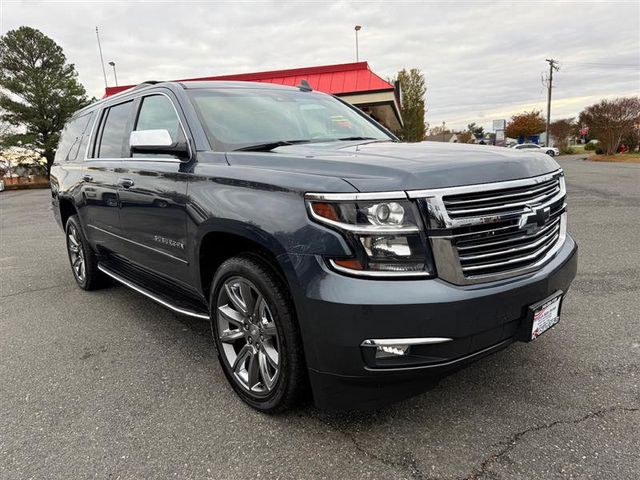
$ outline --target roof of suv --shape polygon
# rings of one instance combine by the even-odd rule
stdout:
[[[243,88],[250,89],[273,90],[297,90],[297,87],[267,83],[263,83],[248,81],[195,81],[183,82],[169,81],[165,82],[147,81],[116,94],[102,99],[85,107],[74,114],[74,116],[80,113],[92,110],[106,103],[110,103],[114,101],[128,96],[129,94],[141,92],[158,87],[166,87],[170,89],[175,89],[179,88],[184,90],[203,89]]]

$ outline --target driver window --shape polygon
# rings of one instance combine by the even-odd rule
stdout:
[[[180,128],[179,120],[172,103],[168,98],[162,95],[153,95],[144,98],[141,105],[136,125],[135,130],[149,130],[164,129],[168,131],[174,143],[184,141],[184,137]]]

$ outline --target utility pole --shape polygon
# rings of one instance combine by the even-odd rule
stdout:
[[[545,146],[549,147],[549,140],[550,136],[549,129],[550,125],[551,105],[553,74],[554,70],[558,71],[557,60],[553,59],[545,59],[545,61],[549,63],[549,76],[547,84],[548,90],[547,108],[546,125],[546,137]]]
[[[102,50],[100,40],[98,27],[97,26],[95,27],[97,39],[99,49],[101,64],[104,79],[105,87],[106,88],[108,87],[107,80],[106,72],[104,62]]]
[[[442,123],[442,141],[445,142],[446,136],[445,134],[446,130],[446,124],[444,120]]]
[[[359,52],[358,37],[358,33],[361,29],[362,28],[360,25],[356,25],[354,29],[355,30],[356,56],[356,62],[359,62]]]

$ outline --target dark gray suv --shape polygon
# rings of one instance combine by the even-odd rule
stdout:
[[[434,143],[404,144],[362,112],[334,97],[312,91],[305,83],[298,88],[237,82],[149,83],[98,102],[76,113],[63,131],[51,177],[53,212],[64,231],[73,274],[79,286],[90,291],[112,278],[178,313],[210,321],[219,359],[231,386],[246,403],[263,411],[280,411],[294,404],[310,389],[316,404],[324,408],[359,408],[376,406],[424,391],[437,377],[518,341],[530,341],[558,322],[561,304],[577,269],[577,246],[567,233],[565,180],[561,168],[549,155],[493,147]]]

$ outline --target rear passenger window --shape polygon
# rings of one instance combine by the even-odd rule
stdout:
[[[102,131],[97,149],[97,158],[122,158],[124,146],[129,143],[127,136],[129,129],[129,124],[131,117],[133,101],[129,101],[109,108],[105,111]]]
[[[185,140],[181,131],[178,117],[171,101],[166,97],[162,95],[152,95],[144,98],[141,105],[136,125],[135,130],[149,130],[164,129],[168,131],[174,143]]]
[[[89,113],[71,120],[66,125],[61,135],[60,141],[56,152],[55,159],[57,163],[76,160],[84,134],[88,127],[92,115]]]

